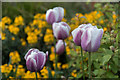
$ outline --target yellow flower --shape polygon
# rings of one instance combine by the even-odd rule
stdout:
[[[10,38],[13,40],[15,40],[15,37]]]
[[[28,35],[27,40],[29,44],[32,44],[37,43],[38,39],[37,35],[35,33],[31,32],[29,32]]]
[[[25,33],[31,32],[31,28],[28,26],[24,28]]]
[[[61,69],[61,63],[59,61],[57,64],[57,68],[60,69]],[[53,63],[54,70],[56,68],[55,65],[55,63]]]
[[[74,77],[77,77],[76,70],[73,70],[74,71],[70,74]]]
[[[117,17],[114,13],[112,17],[114,18],[112,19],[114,19],[118,18]]]
[[[24,25],[23,21],[24,21],[23,17],[21,16],[19,16],[15,18],[14,22],[16,26],[20,25]]]
[[[36,78],[35,72],[33,72],[27,71],[23,77],[24,78],[30,78],[28,80],[31,78]],[[37,77],[40,78],[42,77],[40,75],[37,71]]]
[[[67,69],[68,68],[68,64],[63,64],[62,67],[62,69]]]
[[[11,59],[11,64],[18,63],[21,61],[19,53],[16,51],[12,52],[11,51],[9,55]]]
[[[46,32],[45,37],[44,35],[44,40],[47,44],[51,44],[53,41],[54,37],[52,33],[52,30],[51,29],[47,29]]]
[[[21,43],[23,47],[24,46],[26,45],[26,41],[23,39],[21,39]]]
[[[19,30],[19,28],[13,25],[9,25],[8,29],[9,29],[10,32],[16,35],[18,34]]]
[[[5,74],[5,76],[9,76],[7,75],[12,71],[13,67],[11,64],[7,65],[9,64],[5,64],[1,66],[1,72]]]
[[[7,35],[4,33],[2,33],[2,40],[5,40],[7,38],[5,36]]]
[[[40,71],[42,76],[44,77],[42,78],[48,78],[48,71],[44,65],[44,68]]]
[[[104,32],[107,31],[107,28],[105,27],[103,28]]]
[[[7,24],[5,23],[10,24],[11,23],[11,19],[8,17],[3,17],[2,19],[2,23],[4,23]]]
[[[55,61],[55,53],[51,53],[50,56],[50,61]]]
[[[53,77],[55,75],[55,71],[52,70],[51,72]]]

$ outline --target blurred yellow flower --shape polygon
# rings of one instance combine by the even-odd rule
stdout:
[[[42,78],[48,78],[48,71],[44,65],[44,68],[40,71],[42,76],[44,77]]]
[[[107,28],[105,27],[103,28],[104,32],[107,31]]]
[[[71,74],[73,77],[77,77],[76,70],[73,70]]]
[[[10,24],[11,23],[11,19],[8,17],[3,17],[2,19],[2,23],[6,24]]]
[[[62,69],[67,69],[68,68],[68,64],[63,64],[62,67]]]
[[[10,64],[5,64],[1,66],[1,72],[5,74],[5,76],[9,76],[8,75],[11,71],[13,68],[14,67]]]
[[[17,16],[14,21],[15,25],[16,26],[20,25],[24,25],[24,21],[23,23],[24,20],[22,16]]]
[[[60,71],[61,67],[61,63],[59,61],[57,64],[57,67]],[[54,69],[56,69],[55,64],[54,62],[53,65]]]
[[[19,53],[16,51],[12,52],[10,52],[9,56],[11,59],[11,64],[18,63],[21,61]]]
[[[2,33],[2,40],[5,40],[6,38],[6,34],[4,33]]]
[[[16,35],[18,34],[19,30],[19,28],[13,25],[9,25],[8,29],[9,29],[10,32]]]
[[[25,46],[26,45],[26,41],[25,40],[21,38],[21,42],[22,46]]]
[[[38,39],[37,35],[35,33],[31,32],[29,32],[28,35],[27,40],[29,44],[32,44],[37,43]]]
[[[15,37],[10,38],[13,40],[15,40]]]

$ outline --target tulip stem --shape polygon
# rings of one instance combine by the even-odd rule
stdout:
[[[66,53],[66,51],[65,40],[63,40],[65,50],[64,48],[64,52]]]
[[[55,44],[56,46],[56,41],[54,37],[54,42],[55,54],[55,77],[56,79],[57,67],[57,58],[56,52],[56,48]]]
[[[91,78],[91,52],[89,52],[89,61],[88,59],[89,67],[89,78]]]
[[[81,51],[82,63],[82,68],[83,76],[83,80],[85,80],[84,71],[84,67],[83,56],[83,51],[81,46]]]
[[[37,72],[35,72],[36,78],[36,80],[38,80],[37,76]]]

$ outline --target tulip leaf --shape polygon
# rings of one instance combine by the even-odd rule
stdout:
[[[102,59],[102,63],[103,65],[110,60],[111,56],[111,55],[108,54],[108,55],[103,56]]]
[[[110,66],[111,70],[115,73],[117,73],[118,69],[118,68],[115,64],[111,63]]]
[[[100,76],[106,72],[106,71],[102,69],[98,69],[93,72],[95,75],[99,75]]]

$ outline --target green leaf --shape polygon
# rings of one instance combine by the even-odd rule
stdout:
[[[118,78],[118,76],[113,74],[113,73],[109,71],[109,72],[106,73],[106,77],[109,78]]]
[[[111,63],[110,66],[111,70],[115,73],[117,73],[118,69],[118,68],[115,64]]]
[[[102,69],[98,69],[93,72],[97,77],[97,75],[100,76],[106,72],[106,71]]]
[[[103,65],[109,61],[111,57],[111,55],[105,55],[104,57],[103,55],[102,62]]]

